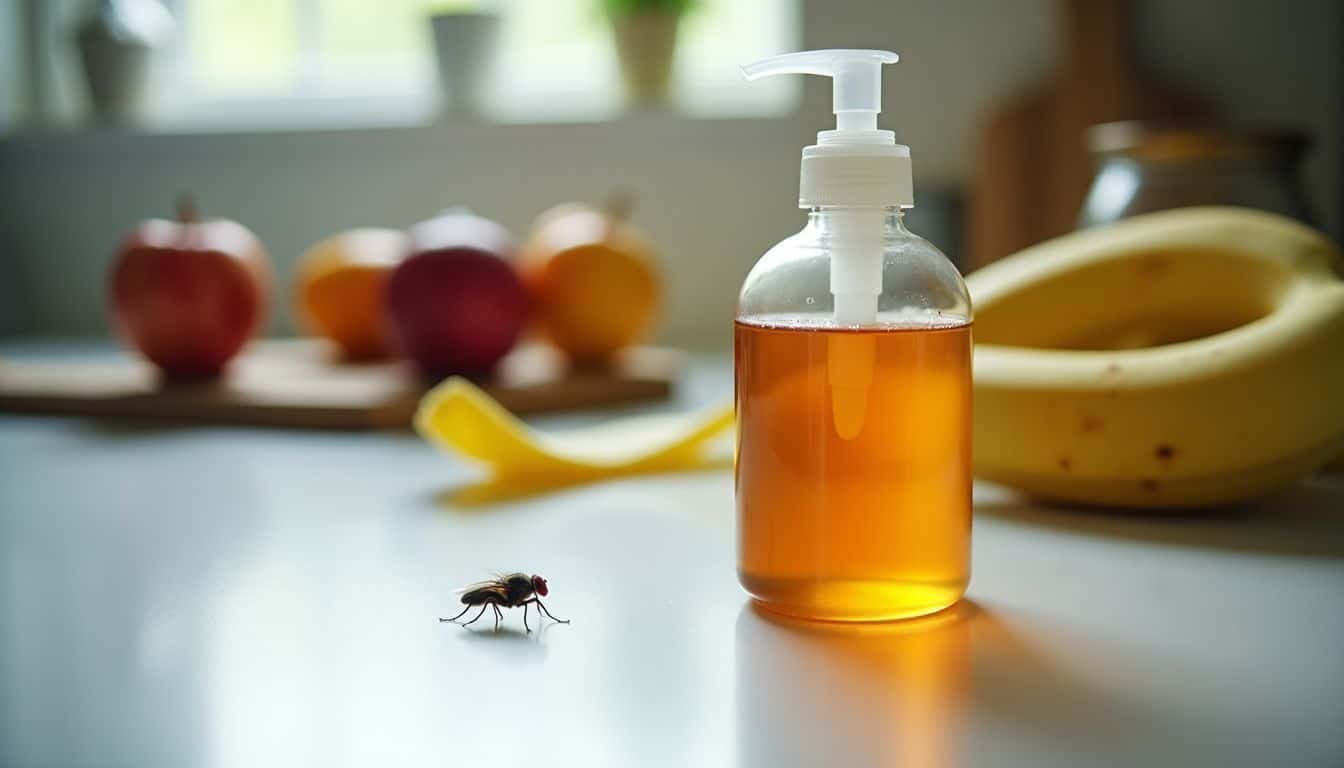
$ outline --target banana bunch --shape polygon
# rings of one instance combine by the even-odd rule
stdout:
[[[1344,291],[1338,249],[1320,233],[1281,216],[1239,208],[1190,208],[1145,215],[1051,240],[979,270],[967,278],[976,312],[974,466],[977,475],[1042,497],[1108,506],[1179,508],[1218,505],[1257,497],[1314,471],[1344,447]]]

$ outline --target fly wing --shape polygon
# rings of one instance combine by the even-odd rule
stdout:
[[[456,593],[465,593],[480,588],[492,586],[501,586],[507,583],[511,579],[518,577],[526,578],[526,575],[521,573],[511,573],[499,571],[491,572],[491,578],[483,581],[477,582],[455,590]]]
[[[492,572],[491,578],[487,580],[474,583],[458,589],[454,590],[454,593],[459,594],[465,593],[480,588],[505,584],[511,579],[518,577],[527,578],[526,574],[518,573],[509,573],[500,571]]]

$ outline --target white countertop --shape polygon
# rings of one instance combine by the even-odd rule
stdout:
[[[722,471],[626,479],[480,508],[453,508],[445,497],[474,475],[409,435],[119,426],[52,418],[0,417],[0,764],[8,766],[671,765],[1344,765],[1344,477],[1322,478],[1255,509],[1175,518],[1041,508],[989,485],[977,486],[973,580],[967,603],[933,618],[869,627],[782,624],[754,612],[735,582],[731,473]],[[551,583],[550,609],[573,622],[525,635],[516,610],[496,633],[486,618],[469,630],[436,621],[456,611],[454,589],[501,569],[542,573]],[[719,391],[727,371],[700,372],[691,399]]]

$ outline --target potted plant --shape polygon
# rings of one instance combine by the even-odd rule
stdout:
[[[693,5],[693,0],[602,0],[603,8],[612,28],[626,96],[630,104],[638,106],[653,106],[666,103],[670,88],[678,29],[681,20]]]

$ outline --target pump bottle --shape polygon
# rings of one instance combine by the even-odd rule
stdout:
[[[767,251],[746,277],[740,293],[735,328],[737,435],[736,479],[740,582],[763,608],[797,617],[841,621],[890,620],[935,612],[961,599],[969,579],[971,516],[971,304],[960,274],[939,250],[904,227],[903,211],[913,206],[911,151],[876,123],[881,107],[881,67],[898,61],[894,52],[867,50],[819,50],[778,56],[742,67],[748,79],[794,72],[832,77],[836,129],[824,131],[802,152],[799,205],[809,211],[806,227]]]

